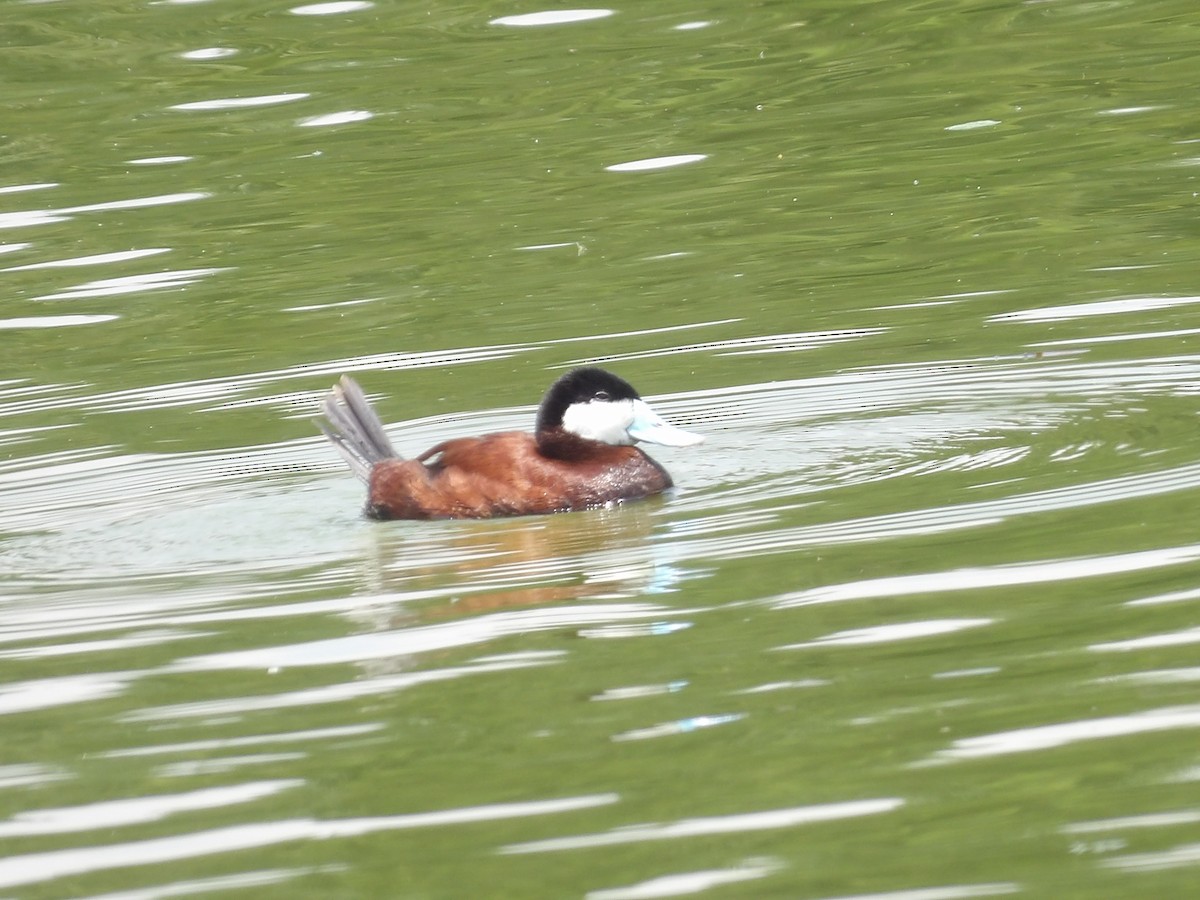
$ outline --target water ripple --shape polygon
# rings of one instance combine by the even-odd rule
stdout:
[[[834,633],[806,642],[782,645],[775,649],[790,650],[829,646],[849,646],[885,643],[954,633],[969,628],[992,624],[995,620],[984,618],[970,619],[954,619],[932,620],[858,628]]]
[[[1200,544],[1097,557],[1086,557],[1031,563],[969,568],[915,575],[895,576],[820,587],[782,596],[771,601],[774,608],[784,609],[823,603],[874,598],[1032,584],[1137,571],[1187,563],[1200,558]]]
[[[972,898],[989,897],[1020,893],[1024,890],[1021,885],[1011,882],[996,882],[990,883],[952,885],[863,894],[831,896],[821,900],[968,900]]]
[[[638,741],[691,733],[739,721],[745,718],[745,713],[725,713],[694,716],[630,730],[612,735],[610,739],[614,742]]]
[[[143,208],[207,199],[212,195],[205,191],[189,191],[103,202],[44,210],[34,210],[5,213],[0,213],[0,228],[25,227],[66,221],[78,213]]]
[[[37,786],[68,779],[70,775],[58,768],[40,764],[10,764],[0,766],[0,790],[22,787]]]
[[[308,98],[311,94],[304,92],[294,92],[281,94],[220,98],[176,104],[169,109],[185,111],[207,111],[255,108],[291,102]]]
[[[119,758],[203,752],[269,744],[304,742],[334,738],[350,737],[381,732],[384,726],[379,723],[363,723],[354,725],[312,729],[298,731],[201,740],[187,742],[102,751],[97,755],[101,758]]]
[[[585,896],[585,900],[650,900],[654,898],[670,897],[699,893],[720,886],[765,878],[783,868],[783,864],[775,860],[748,860],[735,868],[703,870],[660,876],[628,886],[590,891]]]
[[[1182,845],[1163,851],[1115,856],[1101,862],[1105,867],[1130,871],[1160,871],[1182,867],[1200,865],[1200,843]]]
[[[214,893],[218,891],[241,890],[279,884],[299,878],[319,870],[304,868],[249,871],[231,875],[180,881],[133,890],[89,896],[82,900],[161,900],[172,897]],[[319,871],[331,871],[329,866]]]
[[[317,705],[342,703],[349,700],[391,693],[416,686],[457,679],[468,676],[533,667],[547,662],[530,660],[451,667],[385,676],[282,693],[193,702],[134,710],[120,717],[123,722],[139,722],[240,715],[251,712],[307,707]]]
[[[507,854],[521,854],[549,852],[694,837],[742,833],[880,814],[895,810],[905,804],[900,798],[881,798],[701,818],[683,819],[663,824],[641,824],[624,826],[610,831],[593,834],[567,836],[504,846],[500,852]]]
[[[0,272],[9,272],[53,268],[64,268],[106,264],[142,258],[163,253],[170,252],[170,248],[144,248],[146,249],[121,251],[66,258],[3,268]]]
[[[114,697],[124,692],[131,681],[145,674],[144,672],[111,672],[65,676],[0,685],[0,715],[19,713]]]
[[[992,317],[992,321],[1041,322],[1065,320],[1176,308],[1200,303],[1200,296],[1180,296],[1176,297],[1137,297],[1094,301],[1085,303],[1036,308],[999,314]]]
[[[492,20],[489,24],[516,27],[533,27],[562,24],[570,24],[595,20],[613,15],[615,11],[608,9],[562,9],[504,16]]]
[[[1059,748],[1083,741],[1200,727],[1200,705],[1189,705],[1142,711],[1137,713],[1025,728],[953,741],[952,747],[937,752],[929,762],[947,762]]]
[[[615,803],[618,798],[612,793],[558,799],[486,805],[394,816],[326,820],[298,819],[231,826],[173,836],[123,843],[9,856],[0,860],[0,887],[15,887],[46,882],[61,878],[125,867],[150,865],[197,858],[219,853],[238,852],[301,840],[325,840],[366,835],[379,832],[491,821],[567,812]]]
[[[57,292],[36,296],[32,300],[72,300],[91,297],[120,295],[167,288],[176,288],[195,283],[203,278],[230,270],[226,267],[215,267],[153,272],[91,281],[69,287]]]
[[[886,328],[860,328],[813,332],[803,332],[757,336],[664,347],[648,351],[639,351],[582,358],[571,361],[570,365],[608,363],[677,355],[684,353],[713,353],[719,356],[734,356],[804,351],[886,333]]]
[[[180,812],[220,808],[269,797],[304,784],[301,779],[279,779],[208,788],[177,794],[146,795],[122,800],[97,802],[79,806],[21,812],[6,821],[0,821],[0,839],[79,832],[155,822]]]
[[[1200,810],[1189,809],[1162,813],[1156,813],[1080,822],[1065,825],[1059,830],[1065,834],[1082,834],[1139,828],[1173,827],[1183,824],[1193,824],[1200,823]]]
[[[525,634],[595,623],[607,623],[683,614],[683,610],[671,610],[652,604],[590,604],[579,607],[555,607],[496,613],[444,623],[274,647],[267,647],[181,659],[173,667],[182,671],[193,671],[238,668],[265,669],[300,666],[327,665],[403,656],[492,641],[513,634]],[[544,654],[536,658],[526,658],[528,662],[551,662],[558,654]]]

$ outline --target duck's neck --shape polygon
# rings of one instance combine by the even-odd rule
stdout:
[[[546,457],[568,461],[591,458],[611,447],[606,443],[585,438],[559,427],[541,430],[534,435],[539,452]]]

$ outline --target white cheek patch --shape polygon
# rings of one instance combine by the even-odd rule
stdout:
[[[614,445],[626,445],[634,443],[628,431],[635,417],[633,400],[608,401],[595,401],[576,403],[569,406],[563,416],[563,428],[567,431],[586,439]]]

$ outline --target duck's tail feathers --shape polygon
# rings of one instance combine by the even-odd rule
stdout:
[[[390,458],[399,458],[386,433],[379,417],[357,383],[349,376],[343,376],[323,401],[321,409],[326,419],[317,419],[317,425],[348,464],[355,475],[365,482],[369,480],[371,470],[377,463]]]

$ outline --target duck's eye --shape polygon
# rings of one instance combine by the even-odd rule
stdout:
[[[607,401],[611,399],[610,395],[607,391],[603,390],[598,390],[594,395],[593,399],[601,401]]]

